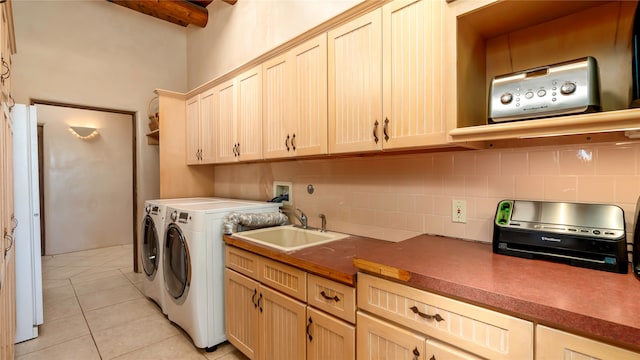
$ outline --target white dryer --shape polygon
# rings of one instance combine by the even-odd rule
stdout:
[[[221,343],[226,340],[224,322],[224,246],[222,238],[223,220],[229,212],[252,213],[278,212],[280,203],[272,203],[229,200],[217,203],[168,207],[167,212],[167,223],[163,251],[163,265],[167,314],[169,319],[181,327],[192,339],[196,347],[212,351]]]
[[[157,199],[145,201],[144,212],[144,216],[141,228],[141,250],[140,254],[145,275],[145,281],[143,284],[143,293],[157,303],[166,315],[164,296],[164,285],[162,267],[162,243],[165,230],[165,216],[167,205],[207,203],[223,200],[218,198],[201,197],[196,198]]]

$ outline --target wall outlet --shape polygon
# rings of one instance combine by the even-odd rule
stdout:
[[[466,201],[464,200],[452,200],[452,222],[457,223],[466,223]]]

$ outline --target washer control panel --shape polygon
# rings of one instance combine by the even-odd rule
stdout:
[[[589,112],[600,110],[599,84],[597,64],[595,58],[587,57],[572,61],[540,67],[507,75],[497,76],[492,80],[489,101],[489,122],[493,123]]]

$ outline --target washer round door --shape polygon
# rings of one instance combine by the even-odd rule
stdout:
[[[160,246],[158,235],[154,221],[149,215],[146,215],[143,221],[143,233],[142,256],[143,269],[147,277],[152,281],[157,272],[159,263],[158,251]]]
[[[188,246],[185,238],[179,227],[174,222],[168,226],[165,237],[164,254],[163,262],[165,287],[167,291],[171,296],[177,304],[183,303],[186,298],[191,278],[191,266]]]

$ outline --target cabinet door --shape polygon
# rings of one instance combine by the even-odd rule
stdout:
[[[426,343],[426,353],[425,358],[428,359],[465,360],[482,360],[482,358],[473,355],[448,345],[432,339],[428,339]]]
[[[640,359],[640,354],[582,337],[551,328],[538,325],[536,328],[536,360],[556,360],[560,359],[567,360],[625,360]]]
[[[292,67],[292,80],[293,100],[292,107],[294,112],[291,118],[292,148],[297,156],[327,154],[327,38],[325,33],[315,38],[291,50],[290,55]]]
[[[217,128],[217,133],[216,162],[221,163],[232,162],[237,161],[235,149],[236,139],[236,129],[237,125],[236,118],[236,85],[235,78],[220,84],[213,89],[214,93],[214,121]]]
[[[291,87],[291,68],[287,53],[266,61],[263,65],[263,122],[264,126],[263,143],[263,154],[265,159],[270,158],[280,158],[292,156],[294,152],[291,145],[291,132],[289,132],[289,108],[293,105]]]
[[[382,113],[381,98],[382,94],[381,53],[381,8],[328,32],[328,125],[329,153],[340,153],[378,150],[382,148]]]
[[[357,359],[362,360],[376,359],[397,360],[422,360],[427,359],[425,356],[425,339],[423,336],[413,333],[391,324],[365,314],[359,311],[357,314]]]
[[[186,160],[187,164],[198,164],[200,160],[200,99],[198,95],[186,100]]]
[[[428,0],[397,0],[383,6],[383,107],[382,140],[384,148],[400,148],[432,146],[446,144],[446,123],[443,111],[444,106],[443,85],[444,72],[442,71],[444,2]]]
[[[334,317],[325,314],[310,307],[307,307],[307,360],[324,360],[328,359],[339,360],[355,360],[355,328],[351,325]]]
[[[238,123],[236,147],[239,161],[262,159],[262,66],[258,66],[238,76],[237,81],[237,119]]]
[[[215,163],[216,158],[215,154],[217,137],[216,136],[214,114],[215,110],[214,103],[215,103],[214,98],[215,98],[213,89],[200,94],[200,162],[204,164],[211,164]]]
[[[225,268],[225,329],[227,340],[250,359],[257,359],[257,351],[259,344],[259,336],[258,283],[232,270]]]
[[[305,359],[306,353],[305,328],[306,324],[305,311],[305,304],[292,298],[270,289],[265,286],[260,286],[260,298],[259,302],[260,318],[260,360]]]

